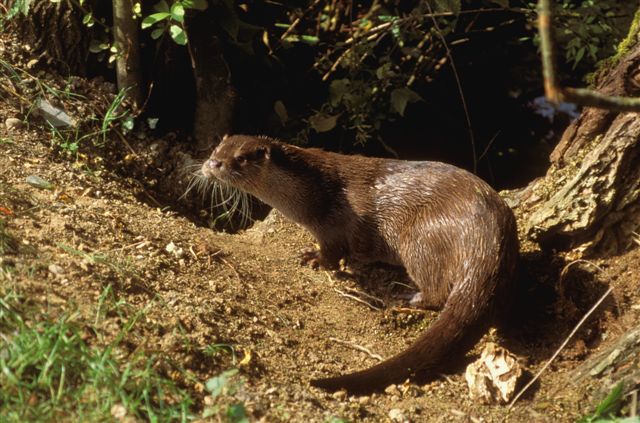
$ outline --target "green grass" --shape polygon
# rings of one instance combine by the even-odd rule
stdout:
[[[624,387],[623,383],[618,383],[612,390],[597,406],[595,412],[591,415],[582,417],[577,423],[640,423],[640,417],[636,416],[624,417],[619,417],[622,406]]]
[[[143,351],[126,354],[120,346],[123,340],[146,310],[141,310],[128,319],[112,342],[101,346],[92,345],[85,340],[92,329],[75,322],[78,316],[72,312],[56,317],[43,315],[36,320],[28,320],[24,315],[39,316],[39,311],[28,309],[17,295],[9,293],[0,298],[0,421],[7,422],[42,421],[114,421],[112,412],[126,410],[126,415],[151,422],[174,421],[187,421],[193,417],[190,411],[193,401],[186,391],[176,386],[174,382],[155,370],[159,358],[154,355],[145,355]],[[101,302],[102,309],[97,311],[96,318],[105,311],[105,301]]]

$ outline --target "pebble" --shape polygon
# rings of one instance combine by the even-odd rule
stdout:
[[[7,118],[5,121],[5,127],[10,131],[22,128],[24,125],[23,121],[17,118],[16,118],[10,117],[12,118]]]
[[[48,267],[49,272],[57,276],[60,276],[64,274],[64,270],[61,266],[54,264],[50,264]]]
[[[397,409],[391,409],[388,414],[389,418],[394,422],[408,422],[408,420],[402,411],[403,410]]]
[[[42,189],[52,190],[55,187],[50,182],[36,175],[30,175],[25,178],[26,183],[32,186],[37,188]]]
[[[332,395],[333,398],[341,401],[344,400],[347,396],[347,392],[344,390],[339,390],[341,391],[337,391],[334,393]]]
[[[393,384],[391,384],[385,388],[385,392],[386,394],[400,396],[401,393],[397,385]]]
[[[371,401],[371,397],[367,396],[362,396],[358,398],[358,403],[362,405],[366,405],[370,403]]]
[[[112,416],[116,419],[120,420],[124,418],[126,416],[127,412],[126,408],[121,404],[119,403],[114,405],[113,405],[110,410]]]

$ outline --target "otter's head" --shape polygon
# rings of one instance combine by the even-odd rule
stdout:
[[[213,151],[209,159],[202,164],[202,174],[208,178],[213,177],[222,182],[245,191],[252,192],[253,187],[264,171],[264,164],[269,160],[273,141],[263,138],[241,135],[225,136],[220,143]]]

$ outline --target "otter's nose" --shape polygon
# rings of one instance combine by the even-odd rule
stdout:
[[[207,166],[212,169],[221,168],[222,164],[222,162],[214,159],[209,159],[207,162]]]

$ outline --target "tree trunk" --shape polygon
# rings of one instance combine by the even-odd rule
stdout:
[[[631,112],[615,112],[587,107],[565,131],[559,143],[550,156],[551,165],[546,175],[534,181],[523,189],[507,195],[519,218],[520,229],[527,238],[538,242],[545,251],[551,249],[571,251],[570,256],[593,256],[606,257],[622,252],[639,241],[640,211],[640,114]],[[634,388],[640,379],[638,364],[640,360],[640,326],[636,325],[632,330],[611,341],[607,349],[589,360],[568,375],[567,382],[579,388],[586,378],[597,378],[603,389],[594,395],[599,400],[609,393],[614,385],[622,381],[624,393]],[[595,89],[605,95],[635,97],[640,96],[640,43],[632,28],[627,40],[630,45],[617,61],[612,59],[608,68],[601,70]]]
[[[579,118],[572,123],[551,155],[551,166],[546,176],[535,181],[519,193],[517,201],[523,216],[524,228],[528,236],[540,243],[544,247],[551,247],[559,249],[573,249],[581,254],[606,256],[625,250],[636,240],[640,219],[640,121],[637,113],[620,113],[586,107]],[[605,73],[598,84],[597,90],[606,94],[624,96],[637,96],[640,91],[640,44],[636,44],[621,60]]]
[[[129,89],[129,96],[133,101],[136,108],[140,108],[144,101],[144,96],[142,86],[142,82],[140,56],[138,36],[138,22],[133,15],[133,4],[132,0],[113,0],[113,24],[114,42],[117,52],[116,66],[117,84],[119,90],[125,89]]]
[[[208,150],[214,145],[218,143],[223,136],[231,131],[235,95],[231,85],[229,68],[224,58],[221,43],[211,24],[214,18],[210,16],[211,10],[199,13],[188,22],[190,52],[196,87],[196,104],[193,131],[197,150],[201,151]]]

